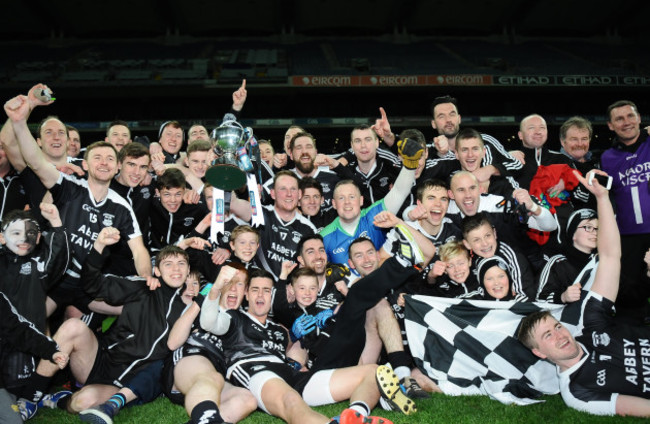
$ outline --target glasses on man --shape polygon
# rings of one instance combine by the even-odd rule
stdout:
[[[591,233],[598,230],[598,227],[596,227],[592,225],[584,225],[582,226],[576,227],[580,229],[580,228],[584,229],[587,233]]]

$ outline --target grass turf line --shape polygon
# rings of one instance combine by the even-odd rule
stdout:
[[[647,419],[626,417],[601,417],[579,412],[566,407],[559,395],[544,397],[545,403],[525,406],[504,405],[485,396],[460,396],[456,397],[436,394],[429,399],[417,401],[418,413],[412,416],[384,411],[380,408],[375,408],[372,413],[390,419],[395,423],[426,424],[437,422],[450,422],[462,424],[510,423],[560,423],[575,424],[624,423],[628,424],[647,423]],[[115,424],[141,424],[146,423],[169,424],[181,424],[187,422],[189,418],[182,407],[172,404],[169,400],[161,398],[150,404],[123,409],[115,420]],[[42,409],[30,423],[37,424],[79,424],[79,418],[61,410]],[[283,421],[258,411],[239,423],[246,424],[277,424]],[[338,415],[347,405],[347,401],[342,403],[314,408],[327,417]]]

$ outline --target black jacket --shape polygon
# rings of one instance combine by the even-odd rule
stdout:
[[[186,306],[181,299],[183,287],[176,289],[170,287],[162,281],[158,289],[150,291],[143,277],[120,277],[112,275],[104,275],[100,272],[106,256],[92,249],[87,258],[82,269],[82,278],[86,292],[94,298],[100,298],[112,305],[123,305],[123,311],[102,341],[111,360],[117,363],[130,365],[119,379],[135,368],[147,362],[162,359],[170,352],[166,345],[169,331]]]
[[[34,324],[18,313],[18,312],[4,293],[0,292],[0,315],[2,318],[0,321],[0,358],[4,357],[5,351],[19,351],[28,353],[41,358],[51,360],[53,355],[59,350],[57,344],[53,340],[46,336],[37,329]],[[0,380],[0,387],[4,387],[4,383]]]
[[[594,255],[585,253],[580,251],[571,245],[564,248],[562,253],[551,257],[539,276],[537,300],[559,304],[562,304],[561,295],[570,285],[574,284],[576,278],[585,266],[590,262]]]
[[[32,253],[26,256],[18,256],[6,248],[0,249],[0,289],[14,305],[20,314],[33,323],[41,332],[46,330],[46,314],[45,303],[47,292],[58,283],[67,270],[71,257],[68,236],[63,227],[53,229],[43,236],[40,243]]]
[[[150,244],[149,248],[154,251],[162,249],[165,245],[174,244],[182,238],[187,237],[194,229],[197,225],[209,212],[207,208],[204,204],[187,204],[183,202],[178,210],[174,213],[169,212],[163,207],[159,198],[155,198],[152,202],[150,212],[150,231],[149,240]]]

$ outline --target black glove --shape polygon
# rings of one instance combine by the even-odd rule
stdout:
[[[326,276],[326,280],[327,284],[333,284],[338,281],[343,280],[347,277],[351,275],[350,271],[348,267],[344,265],[331,263],[327,267],[325,274]]]

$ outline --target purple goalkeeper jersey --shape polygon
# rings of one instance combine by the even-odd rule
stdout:
[[[617,208],[617,220],[620,232],[625,235],[650,233],[650,136],[644,141],[638,140],[636,151],[626,148],[619,143],[604,152],[601,158],[602,169],[613,178],[612,190]]]

